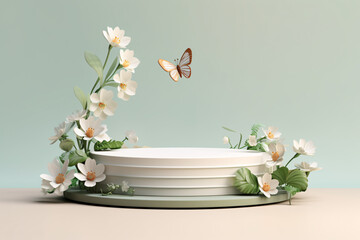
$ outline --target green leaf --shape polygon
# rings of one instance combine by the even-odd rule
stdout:
[[[251,134],[249,135],[253,135],[257,137],[258,131],[259,131],[262,126],[263,128],[263,125],[261,124],[254,124],[251,128]]]
[[[287,185],[290,185],[296,188],[300,189],[300,191],[306,191],[306,190],[308,186],[308,180],[305,173],[299,169],[294,169],[289,172],[289,175],[287,181]]]
[[[237,131],[233,130],[223,126],[222,128],[228,131],[232,132],[237,133]]]
[[[118,85],[120,84],[115,82],[112,82],[108,83],[104,86],[116,87],[120,86]]]
[[[117,56],[114,60],[107,73],[105,79],[109,79],[108,78],[111,74],[111,72],[112,74],[114,70],[117,65],[117,58],[118,60]]]
[[[93,68],[96,72],[100,80],[100,85],[102,85],[103,81],[103,69],[102,64],[99,58],[95,55],[89,52],[85,52],[84,54],[86,62],[90,65],[89,66]]]
[[[87,99],[84,93],[79,87],[75,86],[74,89],[74,93],[77,98],[81,104],[84,110],[85,108],[86,110]]]
[[[78,180],[75,176],[71,181],[71,186],[70,184],[69,188],[76,187],[77,187],[77,184]]]
[[[69,160],[69,167],[74,166],[79,163],[86,162],[84,161],[88,158],[87,156],[83,150],[76,150],[74,151],[66,152],[60,155],[59,159],[63,162],[67,160]]]
[[[289,193],[290,193],[290,196],[293,197],[296,193],[300,192],[300,189],[297,188],[290,185],[286,185],[284,189]]]
[[[105,140],[101,142],[99,141],[95,143],[94,148],[95,151],[101,151],[115,149],[120,149],[122,147],[123,143],[122,141],[118,141],[114,140],[106,141]]]
[[[239,168],[235,174],[235,181],[234,185],[241,193],[248,194],[257,194],[259,191],[259,187],[258,183],[257,178],[254,174],[252,174],[250,170],[246,168]]]
[[[308,185],[308,180],[305,173],[299,169],[295,169],[290,171],[287,167],[281,167],[272,173],[272,177],[273,179],[277,179],[279,181],[279,185],[284,185],[288,186],[289,185],[293,187],[297,188],[301,191],[305,191],[307,189]]]
[[[279,185],[283,185],[286,184],[287,178],[289,174],[289,169],[286,167],[281,167],[279,168],[272,173],[272,177],[273,179],[277,179],[279,181]]]

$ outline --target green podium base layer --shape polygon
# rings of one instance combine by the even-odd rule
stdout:
[[[63,193],[65,198],[77,202],[98,205],[122,207],[148,208],[185,209],[208,208],[238,207],[247,206],[252,206],[270,204],[286,201],[289,199],[288,193],[285,191],[279,191],[279,193],[268,198],[262,195],[237,195],[215,196],[191,197],[169,197],[147,196],[141,196],[115,195],[103,196],[100,194],[89,193],[82,190],[70,189]]]

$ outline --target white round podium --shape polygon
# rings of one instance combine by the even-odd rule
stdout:
[[[216,148],[135,148],[131,149],[121,149],[109,151],[91,152],[91,158],[105,165],[105,169],[106,179],[100,183],[103,186],[110,183],[119,184],[123,181],[127,181],[129,185],[135,189],[135,195],[140,196],[175,196],[179,197],[198,196],[221,196],[226,195],[239,194],[233,185],[235,173],[239,168],[244,167],[250,169],[253,174],[260,176],[265,173],[266,154],[254,151],[232,149]]]

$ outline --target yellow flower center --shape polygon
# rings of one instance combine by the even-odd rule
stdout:
[[[274,138],[274,134],[270,131],[269,131],[268,136],[271,140],[272,139]]]
[[[86,177],[87,179],[87,180],[91,181],[95,180],[96,177],[95,172],[89,171],[91,172],[88,172]]]
[[[120,88],[125,91],[127,87],[127,84],[123,83],[120,83]]]
[[[85,134],[88,138],[92,138],[94,135],[94,129],[92,128],[88,128],[85,133]]]
[[[63,174],[59,173],[57,177],[55,178],[55,182],[58,184],[60,184],[64,182],[65,180],[65,178]]]
[[[106,106],[106,104],[102,102],[101,101],[98,105],[101,110],[103,110]]]
[[[269,184],[265,183],[264,182],[262,189],[266,192],[267,192],[271,189]]]
[[[273,161],[277,161],[279,158],[279,153],[277,152],[272,152],[272,159]]]
[[[116,35],[115,37],[112,41],[113,43],[120,44],[120,40]]]
[[[125,60],[122,64],[122,66],[126,68],[126,67],[130,66],[130,62],[127,60]]]

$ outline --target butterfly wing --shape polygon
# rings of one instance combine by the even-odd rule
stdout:
[[[177,70],[177,66],[172,63],[162,59],[159,59],[158,62],[161,67],[167,72],[169,72],[171,78],[176,82],[179,80],[179,76],[180,76],[178,71]]]
[[[178,73],[177,69],[173,69],[175,70],[170,71],[170,73],[169,73],[172,79],[176,82],[179,80],[179,71]]]
[[[162,59],[159,59],[158,62],[161,67],[167,72],[169,72],[177,68],[176,67],[173,63],[172,63]]]
[[[192,51],[189,47],[188,49],[186,49],[181,58],[179,64],[180,68],[183,65],[190,65],[192,61]]]
[[[191,74],[191,70],[190,66],[186,65],[182,65],[184,66],[180,66],[180,68],[181,74],[187,78],[190,78]]]
[[[191,69],[189,65],[191,64],[192,60],[192,51],[189,47],[188,49],[186,49],[181,58],[179,64],[180,75],[184,75],[187,79],[188,78],[191,76]]]

